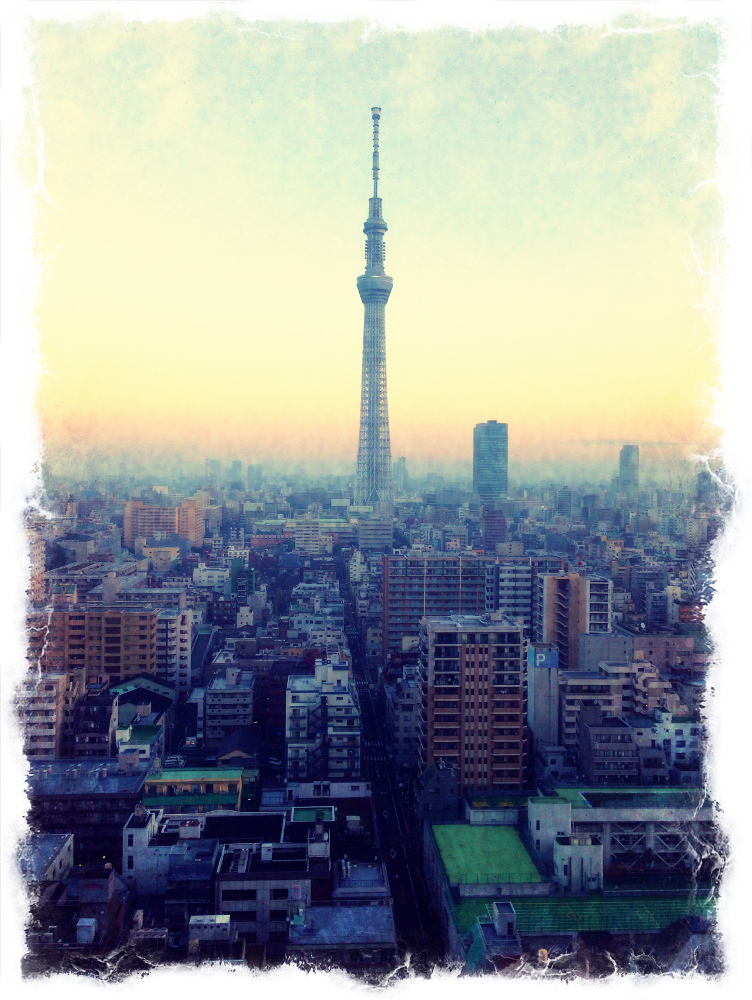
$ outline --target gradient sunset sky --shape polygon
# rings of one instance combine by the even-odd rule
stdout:
[[[364,268],[362,229],[370,192],[371,105],[381,105],[381,192],[387,224],[386,263],[395,285],[386,313],[391,450],[415,465],[470,460],[473,424],[493,418],[510,424],[510,461],[576,457],[603,442],[665,442],[689,453],[713,447],[716,430],[706,423],[718,372],[715,320],[706,295],[722,217],[715,170],[718,35],[712,27],[652,22],[659,30],[632,34],[565,26],[553,34],[522,27],[493,31],[365,32],[365,23],[263,25],[221,14],[173,23],[99,17],[74,24],[41,20],[31,28],[36,86],[28,96],[28,131],[20,155],[29,184],[41,176],[35,250],[46,265],[36,311],[44,373],[38,392],[42,426],[50,451],[179,453],[277,463],[319,460],[347,468],[356,462],[363,312],[354,281]]]

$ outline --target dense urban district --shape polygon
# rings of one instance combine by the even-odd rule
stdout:
[[[638,448],[624,446],[610,486],[508,486],[506,425],[491,421],[474,428],[474,482],[448,482],[436,475],[410,481],[404,458],[394,462],[394,516],[355,502],[352,477],[265,478],[262,467],[208,460],[200,473],[162,483],[130,473],[76,482],[47,474],[43,502],[26,516],[31,556],[28,671],[18,703],[28,761],[29,835],[19,854],[31,901],[26,973],[76,969],[113,977],[158,963],[212,961],[265,967],[284,961],[344,969],[363,976],[428,972],[438,963],[469,972],[532,970],[558,976],[721,968],[713,919],[725,848],[712,795],[703,782],[704,696],[713,659],[702,616],[711,592],[711,551],[731,500],[719,476],[704,468],[673,488],[640,488]]]
[[[386,224],[378,191],[380,107],[373,107],[373,191],[364,228],[366,268],[356,281],[364,312],[359,444],[354,476],[266,475],[260,465],[209,458],[192,473],[176,459],[155,478],[134,464],[108,476],[90,459],[86,475],[75,480],[46,470],[41,501],[27,517],[31,557],[28,671],[19,705],[29,763],[30,836],[19,854],[32,899],[25,967],[29,976],[61,968],[114,977],[161,963],[216,961],[261,967],[283,962],[342,968],[377,982],[444,966],[464,972],[581,976],[722,969],[713,921],[726,848],[703,769],[705,689],[713,658],[702,618],[712,587],[711,551],[732,501],[721,472],[705,467],[640,485],[639,446],[626,443],[614,457],[613,479],[606,483],[509,484],[509,425],[492,419],[473,428],[473,482],[409,476],[405,456],[392,463],[387,402],[385,309],[394,282],[384,269]]]

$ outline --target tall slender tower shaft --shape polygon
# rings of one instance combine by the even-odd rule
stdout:
[[[355,505],[373,505],[375,512],[389,516],[393,514],[394,498],[388,414],[385,337],[385,307],[394,283],[384,270],[384,234],[388,228],[382,214],[382,199],[378,196],[380,107],[372,109],[373,129],[373,197],[369,199],[369,215],[364,227],[366,238],[366,272],[357,278],[357,287],[364,306],[364,323],[360,425],[355,496]]]

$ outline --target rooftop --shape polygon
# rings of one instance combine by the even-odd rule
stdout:
[[[516,830],[507,826],[472,826],[468,824],[442,824],[431,827],[450,884],[494,882],[521,883],[536,883],[544,880],[523,844]]]
[[[369,906],[340,904],[336,906],[317,906],[306,909],[303,921],[296,922],[297,917],[291,922],[289,930],[289,945],[307,948],[314,947],[380,947],[396,945],[396,930],[391,906]]]
[[[28,879],[42,880],[49,866],[70,838],[72,834],[59,834],[41,833],[30,835],[23,845],[19,853],[19,862],[21,870]]]
[[[335,820],[335,808],[331,806],[319,807],[305,807],[295,806],[291,812],[291,823],[333,823]]]
[[[712,920],[715,905],[714,900],[688,893],[679,893],[609,898],[600,894],[593,893],[586,896],[549,897],[514,897],[513,904],[517,917],[517,926],[519,934],[556,933],[573,933],[579,931],[607,931],[614,933],[633,931],[655,932],[664,928],[674,921],[689,916],[701,916]],[[478,917],[487,921],[487,908],[496,898],[464,898],[455,907],[455,918],[459,933],[464,934],[472,928]]]
[[[526,804],[529,797],[529,792],[515,792],[510,792],[479,795],[469,795],[468,800],[469,804],[472,809],[516,809]]]
[[[228,781],[240,781],[243,773],[243,768],[219,768],[206,766],[205,768],[189,769],[176,768],[153,772],[148,777],[150,781],[179,782],[185,782],[206,780],[215,782]]]
[[[664,787],[590,788],[557,788],[555,790],[557,797],[570,801],[574,808],[687,808],[691,809],[708,808],[711,803],[710,796],[704,790],[695,788],[683,789]]]
[[[54,761],[41,762],[31,761],[28,781],[28,786],[30,795],[45,796],[75,795],[86,796],[108,794],[138,794],[146,778],[148,762],[144,761],[131,773],[119,772],[117,761],[107,760],[61,759]]]

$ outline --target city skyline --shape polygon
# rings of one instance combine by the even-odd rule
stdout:
[[[529,29],[401,35],[377,31],[365,42],[353,25],[297,25],[289,38],[244,31],[240,21],[207,19],[167,25],[89,22],[74,33],[62,22],[37,23],[37,117],[30,115],[26,174],[33,176],[36,129],[44,140],[46,200],[40,200],[37,253],[48,260],[37,312],[45,370],[40,393],[43,433],[51,451],[142,449],[148,451],[251,452],[258,461],[349,463],[356,449],[358,322],[350,275],[361,213],[362,109],[378,103],[388,109],[393,227],[389,256],[400,275],[399,294],[390,307],[389,353],[393,448],[413,462],[456,463],[468,455],[468,428],[498,410],[499,378],[505,373],[503,419],[514,428],[515,447],[528,459],[577,455],[567,441],[592,437],[672,441],[687,453],[713,451],[716,430],[704,424],[717,369],[713,333],[697,304],[705,292],[691,255],[704,260],[718,227],[718,192],[700,183],[715,159],[713,70],[717,39],[710,29],[680,28],[657,35],[600,35],[585,27],[546,35]],[[316,232],[316,251],[304,243],[293,296],[283,292],[290,267],[301,255],[300,231]],[[304,66],[328,66],[315,84]],[[636,377],[630,358],[651,357]],[[346,83],[331,100],[332,73]],[[324,381],[337,391],[312,393],[312,384]],[[102,97],[95,106],[85,96],[94,88]],[[452,67],[444,82],[426,83]]]

